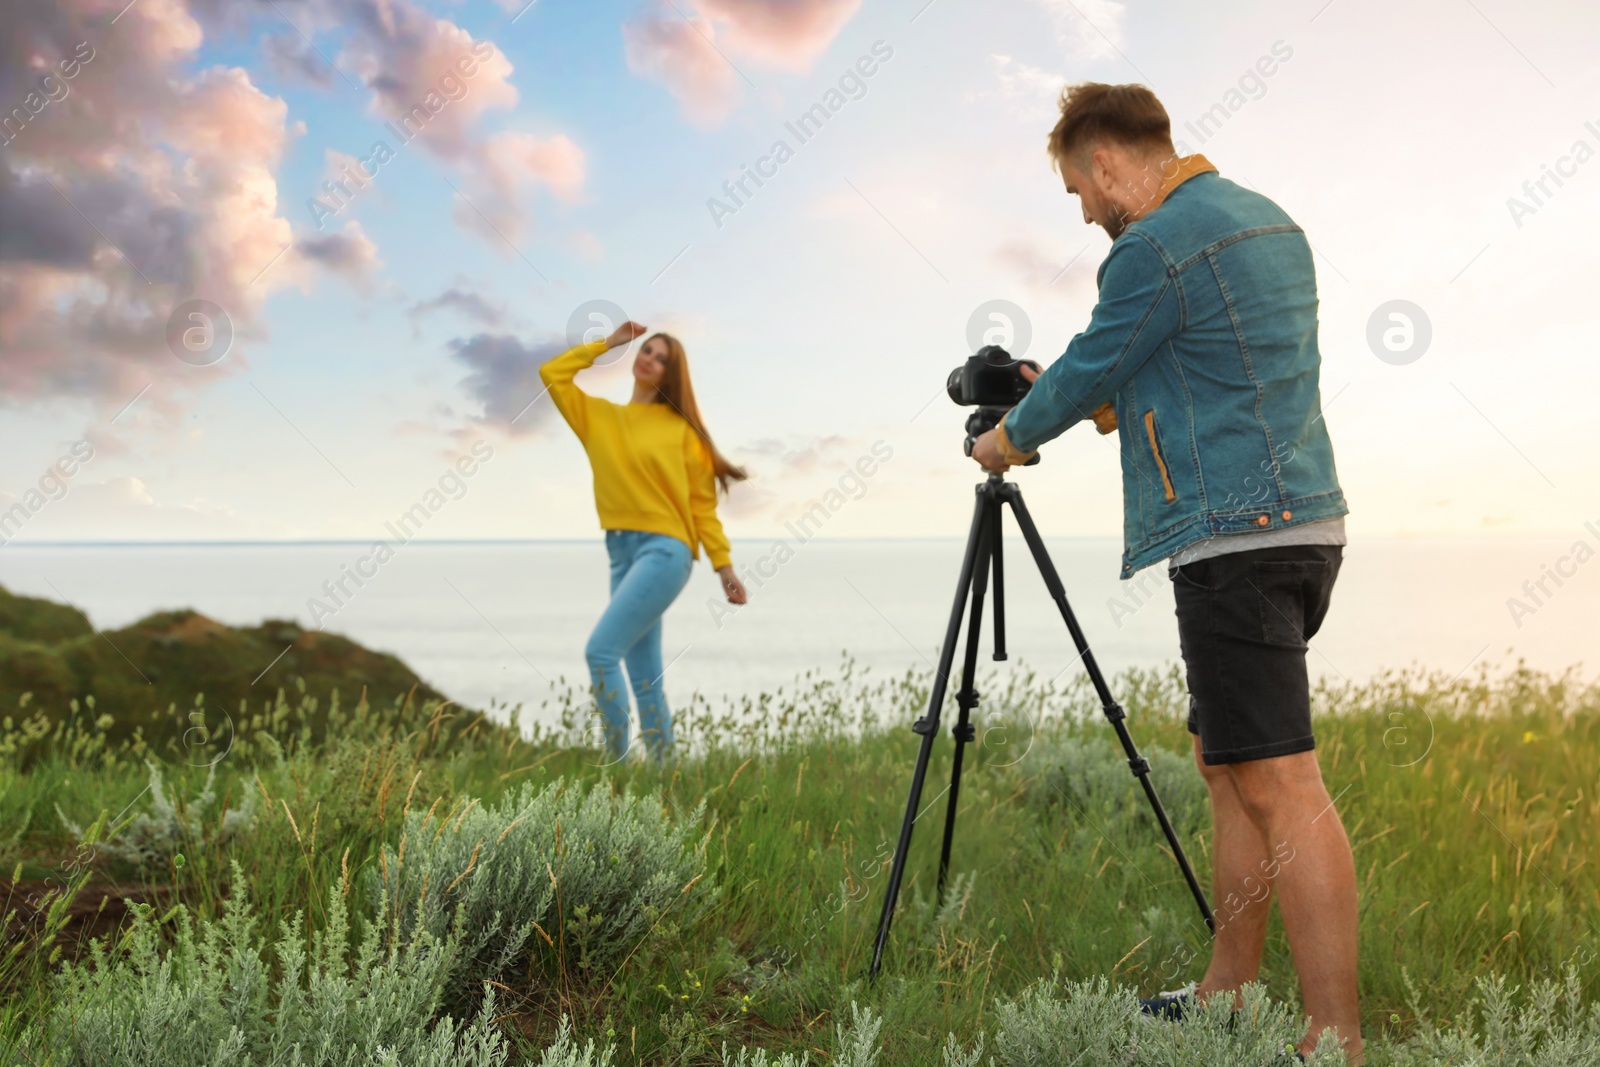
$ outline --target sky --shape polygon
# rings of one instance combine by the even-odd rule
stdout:
[[[736,540],[777,536],[866,456],[886,457],[829,520],[827,537],[962,535],[979,471],[961,453],[963,411],[943,396],[944,379],[981,338],[1049,363],[1087,323],[1108,238],[1084,221],[1043,151],[1062,86],[1079,80],[1147,83],[1168,107],[1178,145],[1275,200],[1304,228],[1317,256],[1323,406],[1350,508],[1350,535],[1571,536],[1600,521],[1600,334],[1592,288],[1600,263],[1600,11],[1593,4],[1491,0],[1121,3],[1111,0],[681,0],[620,4],[563,0],[6,0],[0,99],[0,511],[22,502],[29,515],[5,537],[20,542],[369,539],[432,491],[446,496],[422,534],[430,538],[594,538],[598,531],[585,455],[538,386],[537,365],[616,311],[684,339],[705,419],[722,450],[753,473],[720,507]],[[1114,535],[1122,528],[1116,444],[1082,426],[1045,447],[1043,464],[1016,474],[1046,535]],[[579,385],[620,402],[632,388],[625,359],[583,373]],[[827,121],[802,130],[797,120],[821,103]]]

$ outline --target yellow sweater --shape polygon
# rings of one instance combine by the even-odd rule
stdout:
[[[587,394],[576,386],[573,378],[607,350],[604,339],[574,348],[542,365],[539,373],[555,404],[582,443],[592,466],[595,500],[602,528],[648,531],[672,536],[687,544],[697,560],[702,543],[714,568],[730,565],[729,543],[716,514],[716,484],[709,451],[687,421],[667,403],[619,404]]]

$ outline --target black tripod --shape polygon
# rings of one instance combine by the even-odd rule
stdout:
[[[994,660],[1006,659],[1002,551],[1002,503],[1010,505],[1051,596],[1058,607],[1109,720],[1116,731],[1131,770],[1141,784],[1209,930],[1215,930],[1212,912],[1149,776],[1149,763],[1140,755],[1126,727],[1124,711],[1113,698],[1067,600],[1063,586],[1017,487],[995,472],[976,488],[977,500],[960,572],[959,585],[948,624],[927,712],[911,728],[922,738],[879,924],[869,976],[877,978],[897,899],[932,748],[940,723],[940,712],[970,589],[971,603],[960,690],[955,694],[960,714],[952,732],[955,748],[938,875],[937,896],[942,903],[950,856],[965,744],[976,739],[969,715],[979,700],[974,681],[986,583],[992,565],[994,583]]]

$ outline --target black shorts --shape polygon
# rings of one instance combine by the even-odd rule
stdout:
[[[1341,546],[1291,545],[1222,554],[1181,565],[1173,577],[1180,640],[1190,698],[1189,731],[1200,736],[1203,761],[1210,766],[1288,755],[1314,749],[1306,659],[1307,641],[1319,631],[1342,559]]]

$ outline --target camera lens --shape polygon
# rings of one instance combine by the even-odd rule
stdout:
[[[965,365],[954,368],[947,379],[947,393],[950,399],[958,405],[966,405],[970,402],[965,398],[963,386],[963,377],[965,369]]]

